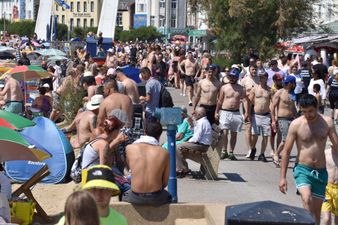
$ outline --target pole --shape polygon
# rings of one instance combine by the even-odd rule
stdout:
[[[168,125],[167,128],[168,147],[170,158],[170,174],[168,184],[168,190],[172,197],[172,201],[173,203],[177,203],[178,199],[177,194],[177,186],[176,167],[176,125]]]

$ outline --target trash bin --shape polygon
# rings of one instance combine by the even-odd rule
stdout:
[[[245,225],[243,224],[258,225],[266,224],[273,225],[315,225],[315,221],[306,209],[300,208],[282,204],[276,202],[270,201],[262,201],[258,202],[228,206],[226,209],[226,217],[227,225]]]

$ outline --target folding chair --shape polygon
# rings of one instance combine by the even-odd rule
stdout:
[[[47,214],[39,204],[35,198],[34,197],[31,191],[31,188],[38,183],[44,178],[48,176],[50,173],[46,164],[44,167],[43,167],[28,180],[21,185],[17,190],[12,193],[12,196],[14,196],[18,197],[22,194],[26,195],[25,196],[36,204],[36,209],[37,213],[43,220],[48,221],[49,221],[49,218]]]

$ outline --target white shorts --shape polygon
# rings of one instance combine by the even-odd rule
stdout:
[[[234,112],[230,111],[220,110],[220,112],[219,127],[223,130],[229,130],[233,132],[240,132],[242,127],[243,122],[243,118],[239,111]]]
[[[271,136],[271,119],[270,114],[264,115],[260,115],[254,114],[252,117],[252,135],[258,135],[267,136]]]

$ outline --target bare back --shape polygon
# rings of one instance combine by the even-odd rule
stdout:
[[[84,111],[86,112],[82,112],[76,120],[77,135],[79,146],[81,147],[83,144],[92,139],[93,132],[96,127],[96,122],[97,118],[95,114],[91,111]]]
[[[23,93],[21,89],[20,84],[18,81],[13,78],[9,78],[6,83],[4,90],[6,90],[6,101],[23,101]]]
[[[139,96],[138,89],[136,85],[135,81],[132,80],[128,78],[126,78],[123,82],[122,80],[123,86],[124,84],[126,94],[130,97],[133,103],[138,104],[139,102]]]
[[[98,125],[102,125],[104,120],[113,109],[120,109],[125,112],[129,119],[128,125],[127,123],[126,126],[130,127],[132,122],[133,109],[132,102],[129,96],[123,94],[117,93],[112,93],[112,94],[105,98],[103,102],[100,105],[100,107],[98,117]]]
[[[226,84],[221,88],[220,95],[220,99],[218,100],[222,101],[222,109],[229,110],[239,110],[240,105],[241,101],[245,96],[245,89],[241,86],[237,84],[232,84],[228,83],[230,84]]]
[[[159,146],[156,146],[143,143],[133,144],[127,146],[126,149],[127,162],[131,170],[132,176],[131,182],[132,184],[132,191],[139,193],[145,193],[154,192],[158,191],[167,186],[169,175],[169,155],[167,151],[163,150],[163,148]]]

